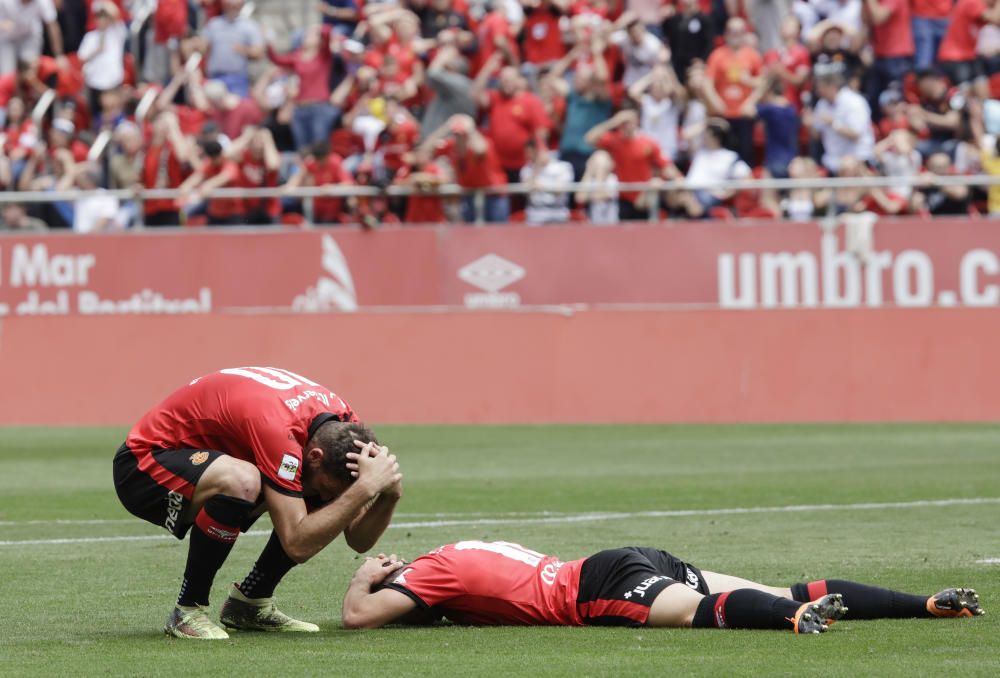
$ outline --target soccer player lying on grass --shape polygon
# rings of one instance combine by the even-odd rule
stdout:
[[[665,552],[651,548],[631,547],[603,551],[588,558],[567,562],[506,542],[463,541],[441,547],[409,563],[385,555],[368,559],[355,573],[344,600],[342,617],[345,628],[376,628],[390,623],[415,624],[431,622],[443,616],[456,623],[476,625],[578,625],[782,629],[803,633],[824,633],[829,623],[846,615],[853,619],[972,616],[982,614],[974,589],[947,589],[933,596],[912,595],[842,580],[825,580],[795,584],[789,588],[772,587],[727,575],[704,571]]]
[[[219,372],[191,381],[148,412],[131,431],[114,458],[114,482],[120,500],[129,512],[165,529],[180,540],[191,530],[186,566],[179,596],[163,630],[179,638],[224,639],[229,635],[208,617],[209,593],[216,574],[238,538],[266,509],[275,528],[247,578],[232,587],[220,614],[223,625],[234,629],[315,632],[317,625],[292,619],[276,609],[272,598],[275,587],[292,567],[309,559],[343,533],[348,546],[360,553],[371,549],[387,527],[403,491],[397,460],[357,418],[349,406],[330,390],[294,373],[270,367],[242,367]]]

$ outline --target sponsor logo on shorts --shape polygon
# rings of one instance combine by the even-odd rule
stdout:
[[[670,577],[662,576],[654,576],[644,580],[638,585],[631,590],[624,593],[623,596],[626,599],[631,599],[631,597],[636,596],[644,598],[647,590],[654,584],[660,581],[666,580]]]
[[[690,568],[686,568],[686,584],[691,588],[697,590],[700,585],[700,579],[696,573],[692,570]]]
[[[277,471],[278,477],[290,481],[294,480],[298,471],[300,463],[299,459],[291,454],[285,453]]]
[[[183,506],[184,496],[178,492],[172,491],[167,494],[167,516],[164,525],[166,529],[172,533],[175,531],[177,521]]]
[[[207,461],[209,457],[209,453],[205,451],[194,452],[189,458],[191,464],[196,466],[200,465]]]

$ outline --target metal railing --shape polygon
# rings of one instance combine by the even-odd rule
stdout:
[[[385,187],[346,185],[288,188],[219,188],[206,194],[204,199],[223,198],[285,198],[301,200],[307,219],[312,213],[312,201],[323,198],[430,197],[438,197],[451,199],[472,196],[478,208],[475,223],[484,223],[482,205],[486,195],[527,195],[533,192],[589,194],[607,192],[609,187],[603,184],[576,182],[565,184],[510,184],[476,190],[464,189],[456,184],[445,184],[432,191],[410,186],[392,185]],[[618,195],[631,192],[645,194],[650,208],[650,221],[659,221],[658,208],[663,194],[673,191],[686,191],[702,189],[737,191],[812,189],[880,188],[965,186],[983,188],[1000,185],[1000,175],[973,175],[923,175],[908,177],[876,177],[801,179],[756,179],[720,181],[709,184],[681,180],[619,183],[613,188]],[[71,202],[88,194],[85,190],[0,192],[0,203],[40,203]],[[102,191],[102,194],[137,203],[139,221],[143,215],[142,204],[146,200],[181,199],[189,195],[177,189],[120,189]],[[817,214],[814,220],[820,220],[825,215]]]

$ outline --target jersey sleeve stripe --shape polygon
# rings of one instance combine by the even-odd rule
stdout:
[[[395,583],[385,584],[385,587],[401,593],[412,599],[420,608],[427,609],[431,607],[415,593],[401,585]]]
[[[303,492],[293,490],[283,487],[263,473],[262,472],[261,477],[270,487],[278,492],[287,496],[299,498],[303,496]]]

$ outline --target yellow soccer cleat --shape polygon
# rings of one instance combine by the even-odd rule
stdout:
[[[225,630],[213,622],[207,614],[208,608],[200,606],[188,607],[179,605],[174,608],[165,625],[164,632],[168,635],[179,638],[209,640],[222,640],[230,638]]]
[[[273,598],[249,599],[239,590],[238,585],[234,584],[221,612],[221,623],[229,628],[248,631],[312,632],[319,632],[318,625],[291,618],[277,609]]]

